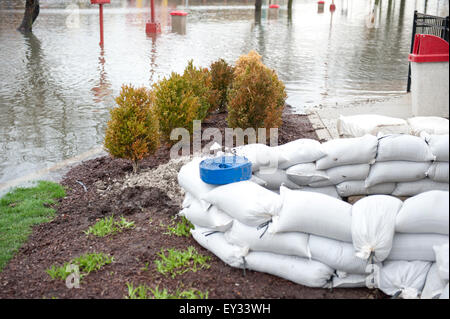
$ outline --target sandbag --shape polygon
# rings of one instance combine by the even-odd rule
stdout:
[[[336,188],[335,186],[317,187],[301,186],[299,189],[299,190],[307,192],[312,192],[319,193],[333,197],[338,199],[342,199],[341,198],[337,192]]]
[[[396,187],[396,183],[383,183],[372,186],[367,188],[365,185],[365,181],[347,181],[336,185],[336,189],[338,193],[341,197],[346,197],[358,195],[365,195],[386,194],[391,194]]]
[[[232,227],[225,233],[225,239],[230,243],[238,246],[247,248],[251,251],[262,251],[276,253],[286,255],[292,255],[309,258],[311,257],[308,244],[309,235],[304,233],[294,232],[271,234],[265,231],[265,229],[259,229],[245,225],[235,220]]]
[[[371,164],[374,162],[377,150],[378,142],[377,137],[370,135],[366,135],[362,137],[338,139],[331,140],[322,144],[324,150],[327,155],[316,161],[316,165],[317,169],[327,169],[338,166],[356,164]]]
[[[432,263],[421,261],[386,261],[383,266],[379,271],[378,288],[388,295],[395,296],[405,299],[416,299],[420,294],[424,286],[427,275]]]
[[[231,217],[216,207],[211,205],[206,211],[200,201],[195,199],[189,206],[182,209],[179,213],[180,216],[184,216],[186,218],[192,223],[199,226],[223,232],[227,230],[232,226],[233,220]]]
[[[244,145],[233,148],[233,150],[237,155],[246,157],[252,164],[252,170],[253,172],[257,171],[263,167],[276,168],[287,160],[275,147],[271,147],[264,144],[258,143],[254,143],[252,144]]]
[[[416,181],[422,179],[426,177],[426,173],[431,165],[431,162],[419,162],[397,161],[391,161],[387,162],[377,162],[371,166],[370,172],[365,182],[365,187],[370,187],[378,184],[385,183],[409,182]]]
[[[357,288],[366,287],[366,283],[367,275],[355,274],[349,274],[344,277],[334,276],[333,275],[332,282],[332,287],[335,288]]]
[[[436,257],[436,262],[438,269],[440,277],[444,280],[449,281],[449,244],[448,242],[442,245],[437,245],[433,247]]]
[[[268,230],[273,233],[296,231],[312,234],[349,242],[351,242],[351,205],[342,201],[323,194],[294,190],[290,190],[285,187],[281,187],[280,192],[283,204],[279,215],[273,217],[273,221]]]
[[[229,243],[225,240],[223,233],[219,232],[212,233],[210,229],[195,226],[195,228],[190,230],[193,237],[201,246],[210,251],[229,266],[239,268],[243,268],[244,263],[244,259],[243,257],[247,255],[248,251],[241,247],[236,246]]]
[[[427,177],[436,182],[449,183],[449,162],[434,162],[436,163],[432,163],[428,170],[427,169],[426,175]]]
[[[435,160],[435,158],[424,139],[412,135],[395,134],[391,135],[379,136],[378,148],[376,160],[377,162],[396,161],[403,161],[426,162]]]
[[[436,161],[448,162],[449,160],[449,134],[441,135],[431,135],[426,133],[422,133],[420,136],[425,140],[434,156],[436,157]]]
[[[228,184],[217,187],[204,195],[201,199],[219,208],[229,215],[250,226],[257,226],[270,220],[275,215],[279,214],[282,204],[281,197],[277,194],[265,188],[250,181],[239,182]]]
[[[445,235],[435,234],[418,234],[396,233],[393,240],[392,248],[387,259],[388,260],[402,260],[411,261],[415,260],[430,261],[434,262],[436,260],[435,253],[432,246],[441,245],[447,242],[449,237]]]
[[[359,137],[367,134],[376,135],[381,132],[385,134],[393,133],[404,134],[409,134],[410,130],[409,126],[406,120],[397,118],[374,114],[363,114],[359,115],[345,116],[340,115],[337,121],[337,129],[340,136],[349,137]]]
[[[393,196],[414,196],[432,190],[449,191],[449,183],[444,183],[436,182],[428,178],[426,178],[418,181],[412,182],[397,183],[392,193]]]
[[[439,298],[440,299],[449,299],[449,284],[448,282],[441,294]]]
[[[442,117],[426,116],[419,117],[414,117],[407,119],[409,125],[411,130],[411,134],[419,136],[423,132],[430,134],[434,134],[438,135],[445,134],[449,134],[449,120]]]
[[[255,176],[260,179],[264,181],[265,184],[264,187],[274,190],[279,190],[280,186],[283,185],[289,188],[293,189],[297,189],[300,187],[289,179],[285,170],[277,169],[267,171],[265,170],[255,172],[253,176]]]
[[[322,170],[317,170],[314,163],[307,163],[303,164],[298,164],[291,167],[286,170],[287,177],[293,182],[298,185],[305,186],[315,182],[327,181],[330,178],[326,174],[326,172]]]
[[[421,294],[421,299],[435,299],[439,297],[442,293],[448,281],[442,280],[439,275],[438,267],[437,267],[436,263],[433,263],[428,272],[425,283],[424,287]]]
[[[326,174],[331,182],[335,185],[339,184],[346,181],[352,181],[365,180],[369,174],[370,168],[370,164],[356,164],[354,165],[348,165],[340,166],[332,168],[326,170]]]
[[[178,174],[178,182],[181,187],[187,192],[191,194],[199,200],[202,196],[217,186],[209,184],[203,182],[200,177],[200,172],[199,165],[203,158],[196,157],[190,162],[182,166]]]
[[[309,139],[298,139],[285,144],[274,147],[274,149],[286,159],[286,162],[280,163],[278,167],[281,169],[286,169],[294,165],[302,163],[307,163],[314,162],[319,159],[325,156],[327,154],[323,151],[321,143],[315,140]]]
[[[360,259],[367,260],[372,256],[374,262],[381,262],[389,256],[392,245],[395,229],[396,216],[402,206],[402,201],[394,197],[385,195],[374,195],[363,198],[355,203],[352,207],[352,239],[355,250],[355,255]]]
[[[449,233],[449,193],[442,191],[429,191],[410,198],[404,201],[403,205],[396,218],[396,231],[403,233],[428,233],[448,235]]]
[[[250,252],[245,258],[247,268],[251,270],[268,273],[291,281],[303,285],[310,287],[329,287],[331,284],[331,278],[333,273],[333,269],[317,261],[307,259],[295,256],[290,256],[265,252]]]
[[[352,243],[339,241],[319,236],[310,235],[309,242],[309,246],[312,259],[319,261],[327,265],[336,270],[348,273],[361,274],[366,274],[367,262],[355,256],[355,251]]]

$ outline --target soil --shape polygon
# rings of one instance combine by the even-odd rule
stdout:
[[[362,298],[384,298],[379,290],[338,288],[332,290],[305,287],[272,275],[247,270],[245,276],[242,270],[228,266],[210,252],[198,245],[192,237],[179,237],[167,234],[167,227],[179,211],[183,192],[174,190],[177,168],[182,164],[169,162],[169,146],[163,145],[155,155],[142,160],[140,178],[132,174],[132,165],[127,161],[106,156],[86,161],[70,170],[61,182],[68,194],[55,205],[56,216],[51,222],[34,226],[27,242],[23,245],[0,274],[0,298],[123,298],[128,295],[127,282],[136,286],[144,284],[152,288],[158,286],[173,292],[178,288],[183,290],[193,288],[209,293],[209,298]],[[114,256],[114,262],[83,278],[78,289],[68,289],[63,281],[51,279],[45,270],[54,265],[61,265],[86,252],[103,252]],[[154,261],[162,248],[185,249],[189,246],[194,246],[198,252],[211,257],[210,268],[193,272],[189,271],[172,279],[157,272]],[[279,144],[301,138],[319,139],[306,116],[284,112],[283,125],[279,130]],[[100,238],[83,233],[98,220],[111,215],[124,217],[135,222],[136,227],[108,237]],[[215,114],[202,125],[202,130],[211,127],[226,128],[225,114]],[[158,173],[167,172],[155,178],[150,176]],[[161,169],[160,165],[167,165],[168,170]]]

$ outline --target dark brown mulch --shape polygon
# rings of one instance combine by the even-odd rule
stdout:
[[[173,216],[179,211],[179,207],[172,204],[165,192],[156,188],[134,187],[126,189],[121,194],[98,194],[94,183],[100,181],[107,185],[113,184],[115,179],[132,170],[131,165],[123,160],[110,158],[106,156],[84,162],[67,173],[62,182],[67,190],[67,196],[56,205],[57,215],[53,221],[34,227],[28,241],[17,253],[0,274],[0,298],[122,298],[127,295],[127,283],[145,284],[152,288],[157,286],[174,291],[178,288],[185,289],[194,288],[208,292],[210,298],[377,298],[382,297],[379,292],[366,289],[320,289],[305,287],[271,275],[247,270],[245,277],[241,270],[230,267],[196,243],[192,237],[181,237],[165,234]],[[83,278],[80,289],[68,289],[62,281],[52,280],[46,271],[51,265],[60,265],[86,252],[103,252],[113,255],[115,262]],[[166,277],[157,272],[154,263],[161,248],[174,248],[183,249],[192,245],[203,254],[211,256],[210,268],[186,273],[175,278]],[[136,228],[105,238],[84,235],[84,231],[98,219],[113,214],[117,216],[122,215],[135,222]],[[318,139],[306,116],[285,113],[283,117],[284,123],[279,132],[280,144],[299,138]],[[169,147],[163,146],[156,155],[143,160],[141,164],[142,168],[154,168],[169,160]],[[226,127],[225,114],[218,114],[207,120],[203,127]]]

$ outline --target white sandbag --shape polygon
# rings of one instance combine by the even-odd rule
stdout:
[[[388,162],[377,162],[371,166],[370,172],[365,182],[365,186],[368,187],[383,183],[409,182],[416,181],[422,179],[426,177],[426,173],[431,165],[431,162],[419,162],[397,161],[390,161]]]
[[[281,187],[280,192],[283,204],[279,215],[273,217],[273,221],[268,230],[273,233],[296,231],[312,234],[349,242],[351,242],[351,205],[342,201],[323,194],[294,190],[290,190],[285,187]]]
[[[335,288],[357,288],[366,287],[366,283],[367,275],[355,274],[348,274],[347,276],[343,277],[333,276],[332,281],[332,287]]]
[[[265,187],[267,186],[267,182],[262,179],[258,177],[253,174],[252,175],[250,181],[259,185]]]
[[[432,190],[449,191],[449,183],[444,183],[436,182],[428,178],[426,178],[421,180],[413,182],[409,182],[397,183],[392,193],[393,196],[414,196]]]
[[[335,185],[339,184],[346,181],[361,180],[365,180],[369,174],[370,168],[370,164],[356,164],[354,165],[347,165],[335,167],[330,169],[326,170],[326,174],[331,182]]]
[[[449,237],[445,235],[435,234],[418,234],[396,233],[393,240],[392,248],[388,257],[387,260],[402,260],[411,261],[415,260],[430,261],[434,262],[436,260],[435,253],[432,246],[441,245],[447,243]]]
[[[428,272],[425,283],[424,287],[421,294],[421,299],[434,299],[440,296],[442,293],[448,281],[443,280],[440,278],[438,268],[436,263],[433,263]]]
[[[440,299],[449,299],[449,284],[448,282],[441,294],[439,298]]]
[[[384,292],[385,294],[393,296],[399,294],[398,297],[405,299],[414,299],[418,298],[424,286],[427,274],[431,266],[431,263],[422,261],[386,261],[381,269],[380,268],[379,275],[378,288]]]
[[[202,195],[209,192],[217,186],[209,184],[203,182],[200,177],[200,172],[199,165],[203,158],[196,157],[190,162],[182,166],[178,174],[178,182],[181,187],[187,192],[191,194],[198,199],[200,199]]]
[[[205,194],[200,198],[219,208],[229,215],[250,226],[257,226],[268,221],[275,215],[279,214],[282,204],[281,197],[277,194],[261,186],[249,181],[242,181],[220,186]]]
[[[272,170],[263,170],[255,172],[253,176],[255,176],[265,182],[265,187],[269,189],[275,190],[279,190],[280,186],[284,185],[289,188],[293,189],[297,189],[300,187],[289,179],[285,170],[277,169]]]
[[[424,139],[413,135],[387,135],[383,136],[379,136],[378,150],[376,160],[377,162],[396,161],[403,161],[426,162],[435,160],[435,158]]]
[[[448,235],[449,233],[449,193],[442,191],[430,191],[412,197],[405,200],[401,209],[397,215],[396,222],[396,231],[403,233],[430,233]]]
[[[447,183],[449,183],[449,162],[433,162],[427,171],[426,174],[427,177],[436,182]]]
[[[362,137],[337,139],[331,140],[322,144],[324,150],[327,155],[324,157],[316,161],[316,165],[317,169],[327,169],[338,166],[356,164],[371,164],[374,162],[377,150],[378,142],[377,137],[370,135],[366,135]]]
[[[199,200],[195,200],[187,207],[182,209],[179,213],[179,215],[185,217],[192,223],[199,226],[223,232],[227,230],[232,226],[233,220],[231,217],[219,209],[215,206],[211,206],[205,211],[204,206]]]
[[[374,195],[363,198],[355,203],[352,207],[352,238],[356,256],[367,261],[372,254],[374,262],[381,262],[387,258],[391,249],[395,230],[396,216],[402,206],[402,201],[394,197],[385,195]]]
[[[365,185],[365,181],[347,181],[336,185],[337,193],[342,197],[346,197],[358,195],[364,195],[387,194],[391,194],[396,187],[396,183],[384,183],[378,184],[368,188]]]
[[[327,181],[329,179],[325,171],[321,170],[317,170],[314,163],[306,163],[304,164],[298,164],[291,167],[286,170],[287,177],[293,182],[298,185],[305,186],[315,182]]]
[[[410,130],[409,126],[406,120],[403,119],[373,114],[363,114],[359,115],[345,116],[340,115],[337,121],[337,129],[340,136],[349,137],[359,137],[367,134],[376,135],[380,132],[387,134],[393,133],[404,134],[409,134]]]
[[[337,192],[336,188],[335,186],[317,187],[301,186],[299,189],[299,190],[308,192],[312,192],[319,193],[333,197],[338,199],[341,200],[341,198]]]
[[[326,155],[322,148],[322,145],[318,141],[310,139],[298,139],[285,144],[274,147],[275,150],[284,156],[282,157],[288,159],[284,162],[279,164],[279,169],[286,169],[294,165],[302,163],[307,163],[314,162],[319,159]]]
[[[441,117],[427,116],[427,117],[424,116],[420,117],[414,117],[407,119],[409,125],[411,130],[411,134],[419,136],[421,132],[425,132],[429,134],[434,134],[438,135],[445,134],[449,134],[449,120]]]
[[[210,251],[229,266],[239,268],[243,268],[244,262],[243,257],[247,255],[248,251],[241,247],[236,246],[229,243],[225,240],[223,233],[219,232],[211,233],[213,232],[209,229],[196,226],[195,228],[190,231],[193,237],[201,246]]]
[[[277,167],[288,160],[274,147],[271,147],[264,144],[258,143],[254,143],[252,144],[244,145],[233,148],[233,150],[237,155],[246,157],[252,164],[252,172],[258,171],[262,167],[279,168]]]
[[[309,246],[312,258],[313,259],[321,262],[329,266],[334,269],[348,273],[361,274],[365,274],[366,272],[367,262],[355,256],[355,251],[352,243],[339,241],[319,236],[310,235],[309,242]]]
[[[268,233],[265,228],[261,229],[245,225],[235,220],[232,227],[225,233],[225,239],[230,243],[239,246],[247,248],[251,251],[262,251],[276,253],[286,255],[294,255],[296,256],[310,258],[310,255],[308,243],[309,235],[307,234],[296,232],[273,234]]]
[[[247,268],[251,270],[267,273],[289,280],[296,283],[310,287],[329,287],[331,283],[331,278],[333,273],[333,269],[317,261],[307,259],[295,256],[290,256],[265,252],[250,252],[245,258]]]
[[[442,245],[437,245],[433,247],[436,257],[436,262],[438,269],[440,277],[444,280],[449,281],[449,244],[448,242]]]
[[[449,160],[449,134],[441,135],[431,135],[427,133],[422,133],[420,136],[425,140],[434,156],[436,157],[436,161],[448,162]]]
[[[321,181],[308,184],[307,186],[314,188],[320,188],[324,187],[335,186],[335,185],[332,181],[328,180],[324,180],[326,181]]]

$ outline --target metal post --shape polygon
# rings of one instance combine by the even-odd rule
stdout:
[[[414,13],[413,25],[412,34],[412,38],[411,42],[410,53],[414,52],[413,51],[414,41],[416,32],[417,20],[417,10],[415,10]],[[407,85],[407,92],[410,92],[411,88],[411,66],[410,62],[408,62],[409,64],[408,74]]]
[[[151,9],[150,16],[150,21],[146,23],[146,33],[149,34],[154,34],[161,33],[161,27],[160,23],[155,22],[155,9],[154,0],[151,0],[150,5],[150,11]]]
[[[154,23],[155,21],[155,15],[154,13],[155,9],[154,4],[154,0],[151,0],[151,23]]]
[[[104,44],[103,21],[103,4],[99,4],[99,10],[100,28],[100,43],[99,43],[102,48]]]

